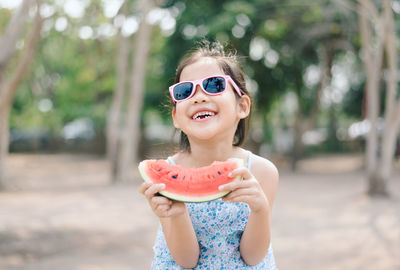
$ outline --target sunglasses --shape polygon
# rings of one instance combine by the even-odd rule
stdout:
[[[174,102],[174,103],[179,102],[186,100],[190,98],[194,95],[197,84],[201,86],[200,87],[206,94],[211,95],[219,95],[223,93],[227,87],[228,81],[233,87],[239,96],[242,96],[242,93],[237,85],[229,75],[219,75],[217,76],[213,76],[204,78],[199,80],[189,81],[183,81],[173,85],[169,87],[170,94]]]

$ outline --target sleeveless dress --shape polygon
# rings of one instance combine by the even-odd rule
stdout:
[[[189,214],[199,243],[200,253],[198,264],[194,269],[220,270],[241,269],[277,270],[273,253],[271,245],[265,257],[259,264],[252,266],[247,266],[242,259],[240,255],[239,248],[240,240],[248,220],[250,212],[249,206],[245,203],[235,203],[225,202],[220,199],[202,203],[185,203]],[[154,254],[151,269],[156,270],[162,269],[175,270],[185,269],[177,266],[169,250],[160,224],[158,231],[155,244],[153,248]],[[250,151],[247,164],[250,171],[251,166],[252,154]],[[172,164],[176,163],[168,156],[168,161]]]

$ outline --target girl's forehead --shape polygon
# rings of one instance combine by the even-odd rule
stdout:
[[[224,75],[224,73],[219,66],[216,60],[216,59],[211,58],[207,57],[208,58],[204,57],[191,64],[186,66],[182,71],[181,75],[180,76],[180,81],[193,80],[199,79],[215,75]]]

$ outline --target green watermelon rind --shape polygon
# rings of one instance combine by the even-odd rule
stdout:
[[[166,191],[160,191],[159,193],[164,196],[171,199],[176,201],[187,202],[196,202],[194,203],[212,201],[223,197],[230,193],[232,191],[224,191],[220,192],[210,195],[202,196],[198,197],[194,196],[189,196],[173,193]],[[152,182],[145,172],[146,163],[146,159],[145,161],[140,162],[138,167],[140,175],[145,182]],[[236,162],[238,166],[237,168],[243,167],[244,163],[242,159],[236,158],[231,158],[227,160]],[[237,176],[236,178],[231,181],[231,182],[243,180],[241,176]]]

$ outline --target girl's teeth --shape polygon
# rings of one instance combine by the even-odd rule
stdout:
[[[193,117],[193,119],[202,119],[208,117],[214,116],[216,114],[213,112],[198,112],[200,113],[196,113]]]

